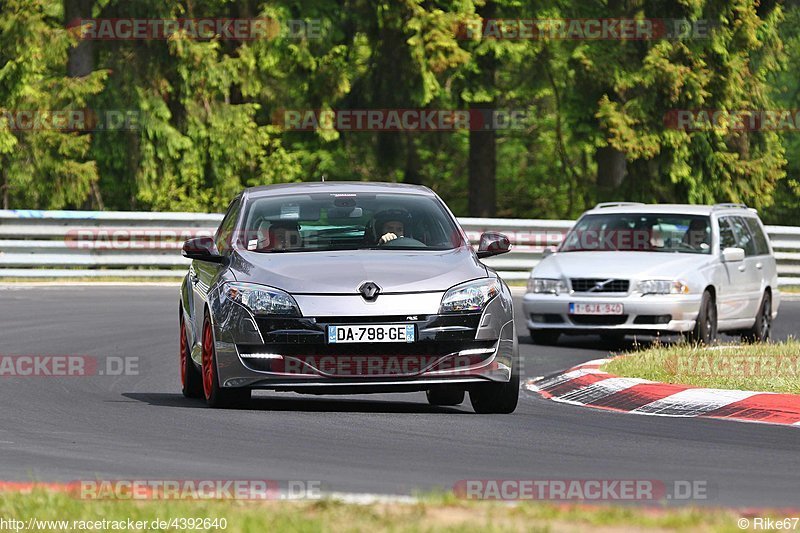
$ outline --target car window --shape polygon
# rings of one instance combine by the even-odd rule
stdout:
[[[748,228],[743,218],[738,216],[727,217],[728,218],[734,233],[736,241],[736,247],[744,249],[746,256],[750,256],[757,255],[755,241]]]
[[[750,217],[744,217],[744,220],[755,242],[756,252],[757,255],[768,255],[770,252],[768,240],[761,226],[756,218]]]
[[[614,213],[612,214],[589,214],[582,217],[568,234],[561,246],[560,251],[564,252],[585,251],[636,251],[711,254],[711,234],[709,217],[701,215],[632,213]]]
[[[219,253],[226,253],[231,247],[233,233],[237,218],[240,212],[240,201],[237,197],[230,205],[217,231],[215,238],[215,243]]]
[[[454,222],[439,200],[428,195],[387,193],[344,193],[319,193],[256,197],[248,201],[241,233],[248,236],[245,246],[248,250],[258,252],[304,252],[326,250],[377,249],[451,249],[465,244]]]
[[[723,217],[719,219],[720,235],[720,249],[723,249],[733,247],[737,247],[737,239],[729,219],[731,217]]]

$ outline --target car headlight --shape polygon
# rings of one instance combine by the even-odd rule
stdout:
[[[469,311],[480,311],[493,298],[500,293],[501,288],[499,282],[495,279],[487,279],[464,283],[456,286],[448,290],[442,299],[440,309],[440,313],[447,313]]]
[[[689,294],[689,286],[678,280],[645,280],[639,282],[638,287],[639,291],[643,294]]]
[[[255,315],[300,316],[299,308],[292,296],[285,292],[274,288],[250,283],[230,282],[225,284],[223,291],[226,298],[246,307]]]
[[[553,294],[557,295],[566,291],[566,287],[563,281],[559,279],[540,278],[530,277],[528,283],[528,291],[537,294]]]

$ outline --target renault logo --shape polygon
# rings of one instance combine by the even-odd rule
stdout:
[[[358,290],[361,294],[364,299],[368,301],[373,301],[377,298],[379,294],[381,289],[378,285],[371,281],[367,281],[360,286]]]

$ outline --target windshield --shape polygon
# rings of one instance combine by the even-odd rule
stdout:
[[[254,198],[249,201],[239,234],[239,245],[253,252],[306,252],[326,250],[381,249],[396,250],[421,249],[430,250],[448,250],[464,244],[460,232],[439,201],[429,196],[409,194],[380,194],[314,193]]]
[[[593,214],[582,217],[564,239],[559,251],[563,252],[584,251],[624,251],[669,252],[704,254],[711,254],[711,234],[709,217],[705,216],[662,214],[638,214]]]

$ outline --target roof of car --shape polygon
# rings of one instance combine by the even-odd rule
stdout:
[[[584,214],[592,214],[605,213],[609,214],[624,213],[665,213],[694,215],[727,214],[744,214],[753,215],[755,211],[743,205],[737,204],[698,205],[686,204],[647,204],[627,202],[599,204]]]
[[[380,182],[345,181],[318,181],[316,182],[305,182],[278,184],[247,188],[244,192],[249,196],[268,196],[272,194],[313,193],[395,193],[434,195],[429,188],[423,186],[400,183]]]

